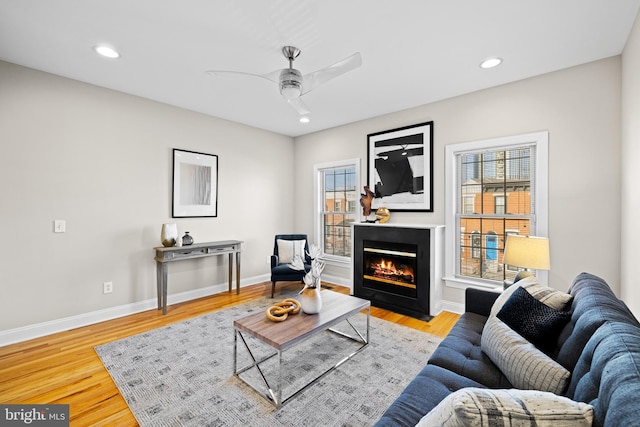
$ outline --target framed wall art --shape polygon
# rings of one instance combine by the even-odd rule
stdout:
[[[172,218],[193,217],[217,217],[218,156],[214,155],[177,149],[173,149]]]
[[[427,122],[372,134],[368,134],[368,184],[375,197],[372,202],[372,210],[383,206],[394,211],[420,211],[433,212],[433,122]]]

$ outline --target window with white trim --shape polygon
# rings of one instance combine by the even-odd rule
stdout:
[[[359,159],[343,161],[328,163],[315,166],[316,184],[316,204],[315,227],[317,236],[316,242],[322,246],[324,261],[350,262],[352,249],[352,224],[359,220],[359,203],[360,193],[357,188],[360,181]]]
[[[446,280],[466,284],[477,284],[493,286],[506,280],[512,280],[518,269],[501,264],[507,235],[512,234],[539,236],[547,236],[548,148],[548,132],[537,133],[445,146],[447,174],[445,187],[447,197],[446,210]],[[537,276],[544,275],[546,281],[546,272],[538,272]]]

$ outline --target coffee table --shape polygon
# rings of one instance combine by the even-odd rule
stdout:
[[[282,322],[273,322],[267,318],[265,312],[257,313],[234,321],[234,375],[258,392],[262,394],[278,408],[331,372],[365,348],[369,343],[370,309],[370,301],[359,298],[326,290],[322,290],[321,294],[323,301],[321,313],[310,315],[301,312]],[[284,351],[317,334],[328,330],[362,344],[359,348],[339,361],[334,365],[294,392],[283,399],[282,392],[282,364]],[[273,354],[257,359],[245,338],[244,333],[252,336],[275,350]],[[266,387],[267,392],[265,393],[241,377],[242,373],[254,368],[260,372],[260,376]],[[278,373],[277,378],[268,380],[259,364],[274,357],[278,357]],[[238,367],[238,344],[239,338],[248,352],[252,361],[249,365],[241,368]],[[366,330],[363,334],[348,320],[363,310],[366,310]],[[357,336],[350,335],[331,328],[342,321],[347,322]]]

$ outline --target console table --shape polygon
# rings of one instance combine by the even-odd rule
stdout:
[[[167,298],[167,265],[169,262],[228,254],[229,258],[229,275],[228,279],[229,291],[232,292],[233,261],[233,254],[235,254],[236,261],[236,293],[239,293],[240,283],[240,263],[241,247],[242,241],[232,240],[226,241],[206,242],[180,247],[154,247],[157,272],[157,287],[158,309],[162,309],[163,314],[166,314]]]

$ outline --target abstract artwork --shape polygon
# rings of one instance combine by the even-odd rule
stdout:
[[[189,217],[217,217],[217,194],[218,160],[217,155],[174,149],[173,154],[173,193],[172,218]]]
[[[385,207],[391,210],[400,211],[422,211],[433,212],[433,121],[372,134],[368,134],[368,186],[373,190],[374,196],[371,208]]]

